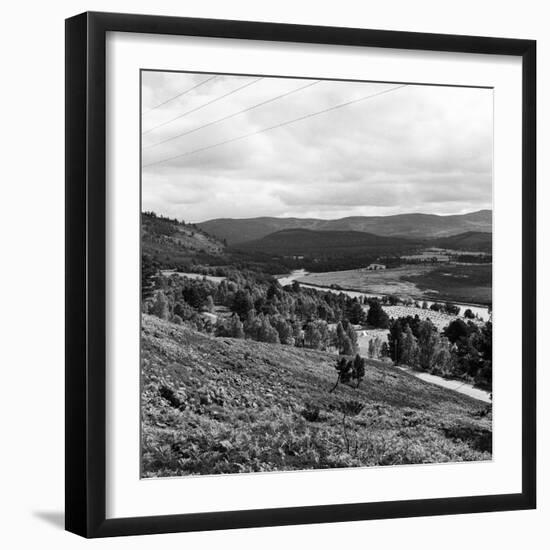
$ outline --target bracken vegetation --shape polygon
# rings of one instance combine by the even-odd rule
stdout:
[[[147,477],[384,465],[483,460],[491,458],[491,406],[454,392],[425,383],[383,362],[367,360],[361,385],[340,383],[334,393],[328,393],[335,380],[337,355],[321,351],[224,337],[216,337],[145,314],[142,325],[142,474]]]

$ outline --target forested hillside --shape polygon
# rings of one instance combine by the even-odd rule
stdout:
[[[238,250],[260,252],[283,256],[297,255],[312,256],[329,255],[333,257],[343,257],[356,254],[371,255],[375,257],[379,254],[394,254],[400,252],[406,252],[419,246],[419,242],[408,239],[392,237],[386,237],[358,231],[317,231],[299,228],[301,229],[289,229],[272,233],[258,240],[239,244],[233,247]]]
[[[170,268],[178,266],[188,266],[197,261],[206,261],[210,258],[220,256],[223,252],[225,246],[223,242],[210,235],[194,225],[185,223],[176,219],[159,216],[152,212],[146,212],[141,214],[141,232],[142,254],[153,260],[160,266]]]

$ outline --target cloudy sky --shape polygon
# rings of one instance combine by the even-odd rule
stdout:
[[[378,83],[325,81],[145,71],[142,76],[142,208],[190,222],[197,222],[220,217],[243,218],[260,216],[334,218],[355,215],[383,215],[412,212],[443,214],[462,213],[492,207],[492,90]]]

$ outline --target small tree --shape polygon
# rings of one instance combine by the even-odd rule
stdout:
[[[444,306],[444,310],[447,314],[454,315],[458,315],[460,311],[460,308],[450,302],[446,302]]]
[[[213,312],[214,310],[214,303],[213,299],[211,295],[208,295],[203,305],[203,309],[208,312]]]
[[[375,339],[371,339],[369,340],[368,349],[368,354],[369,358],[373,358],[375,357],[374,340]]]
[[[319,331],[315,323],[311,322],[305,326],[304,336],[305,346],[311,348],[316,349],[319,347],[321,340],[321,336]]]
[[[352,364],[349,360],[342,356],[335,364],[335,368],[338,374],[337,380],[333,387],[329,391],[331,394],[336,388],[340,382],[344,383],[348,383],[351,379],[352,375]]]
[[[354,329],[351,323],[347,322],[344,322],[344,327],[346,331],[346,333],[350,340],[352,345],[353,350],[352,351],[350,355],[356,353],[358,349],[358,340],[357,333]]]
[[[238,290],[234,296],[233,301],[231,308],[233,312],[237,313],[242,320],[246,319],[248,312],[254,309],[254,304],[249,292],[245,290]]]
[[[341,322],[339,322],[336,328],[336,346],[338,350],[341,355],[353,355],[357,350],[357,336],[353,328],[349,323],[345,322],[347,328],[344,328],[344,324]]]
[[[263,342],[272,343],[280,343],[278,334],[276,330],[271,325],[268,317],[263,317],[261,324],[260,329],[258,336],[258,340]]]
[[[409,325],[407,324],[404,332],[401,333],[399,341],[400,358],[400,362],[414,368],[418,361],[418,356],[419,350],[416,338],[415,338]]]
[[[342,356],[336,363],[335,366],[338,376],[335,384],[329,391],[330,394],[335,390],[339,383],[349,384],[352,380],[356,380],[356,388],[358,388],[365,375],[366,360],[358,354],[352,359],[348,359]]]
[[[228,325],[228,332],[230,337],[237,338],[241,339],[244,338],[244,333],[243,324],[237,315],[233,315],[230,319]]]
[[[353,361],[352,372],[352,378],[356,380],[356,388],[358,388],[365,375],[365,367],[366,363],[365,359],[358,354],[357,353]]]
[[[141,265],[141,284],[142,300],[144,300],[151,297],[155,289],[155,283],[157,278],[158,268],[158,264],[148,254],[143,254]]]
[[[350,339],[347,335],[348,334],[344,334],[342,341],[340,352],[343,355],[351,355],[354,353],[355,349]]]
[[[468,319],[474,319],[475,317],[473,311],[469,308],[464,311],[464,317]]]
[[[365,314],[362,306],[358,300],[354,300],[349,310],[348,315],[349,321],[353,324],[360,324],[363,322]]]
[[[369,358],[377,358],[380,356],[381,352],[382,343],[379,337],[377,335],[375,338],[371,338],[369,341],[368,346],[368,354]]]

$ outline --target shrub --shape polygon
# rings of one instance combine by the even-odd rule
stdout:
[[[464,317],[468,319],[474,319],[475,317],[475,315],[470,308],[469,308],[464,311]]]
[[[319,421],[320,417],[320,407],[316,405],[310,404],[312,403],[307,403],[305,408],[300,412],[304,419],[310,422],[315,422]]]

